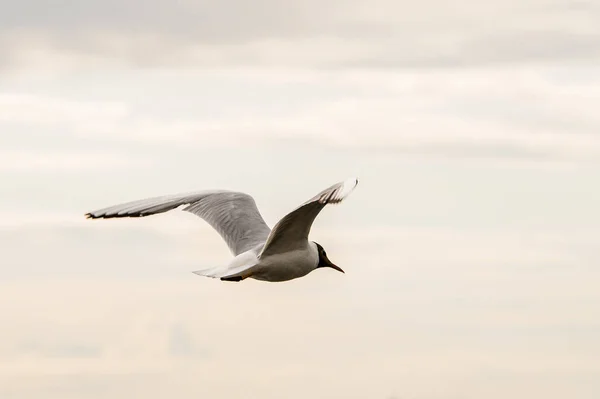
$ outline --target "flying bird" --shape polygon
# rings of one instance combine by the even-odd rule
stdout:
[[[330,186],[283,217],[271,230],[263,219],[252,196],[244,193],[226,190],[214,190],[149,198],[112,206],[85,214],[87,218],[95,219],[103,218],[144,217],[169,211],[186,204],[183,210],[199,216],[213,227],[226,242],[234,257],[228,264],[192,272],[199,275],[227,281],[238,282],[247,278],[272,282],[282,282],[305,276],[315,269],[328,267],[344,273],[342,269],[330,261],[324,248],[318,243],[307,239],[314,220],[326,205],[340,203],[355,189],[359,179],[353,178]]]

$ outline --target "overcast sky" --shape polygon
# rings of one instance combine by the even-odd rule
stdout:
[[[0,1],[0,350],[0,397],[10,399],[91,399],[143,397],[277,398],[492,399],[508,398],[593,399],[600,397],[600,291],[600,112],[600,5],[593,1],[371,1],[138,1]],[[320,269],[299,280],[278,284],[249,281],[230,285],[190,273],[226,261],[231,254],[216,232],[196,216],[178,211],[149,218],[89,221],[82,217],[86,211],[150,196],[214,188],[241,190],[254,196],[269,225],[328,185],[358,175],[361,184],[343,204],[324,209],[310,235],[347,274]]]

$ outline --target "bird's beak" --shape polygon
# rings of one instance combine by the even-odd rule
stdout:
[[[326,263],[326,267],[329,267],[334,269],[340,272],[345,273],[344,270],[337,266],[327,259]]]

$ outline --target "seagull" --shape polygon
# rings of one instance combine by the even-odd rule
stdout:
[[[303,277],[315,269],[329,267],[345,274],[342,269],[330,261],[324,248],[318,243],[308,239],[309,232],[316,217],[327,204],[338,204],[348,196],[358,184],[358,178],[351,178],[333,185],[319,193],[282,218],[271,230],[263,219],[252,196],[244,193],[226,190],[213,190],[149,198],[116,205],[84,214],[89,219],[135,217],[144,217],[170,211],[186,204],[183,210],[199,216],[216,230],[227,244],[234,257],[231,261],[223,265],[192,272],[198,275],[227,281],[238,282],[248,278],[270,282],[281,282]]]

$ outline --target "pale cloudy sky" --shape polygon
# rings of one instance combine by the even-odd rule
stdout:
[[[209,398],[398,398],[409,399],[600,398],[600,112],[600,5],[592,0],[462,1],[254,1],[28,1],[0,1],[0,351],[0,395],[1,399]],[[321,270],[289,283],[273,284],[251,281],[232,285],[190,274],[228,258],[229,252],[217,234],[197,217],[179,211],[145,219],[87,221],[84,212],[123,201],[206,188],[240,189],[253,195],[269,224],[328,185],[351,176],[359,176],[361,183],[344,204],[324,210],[311,234],[348,273]]]

